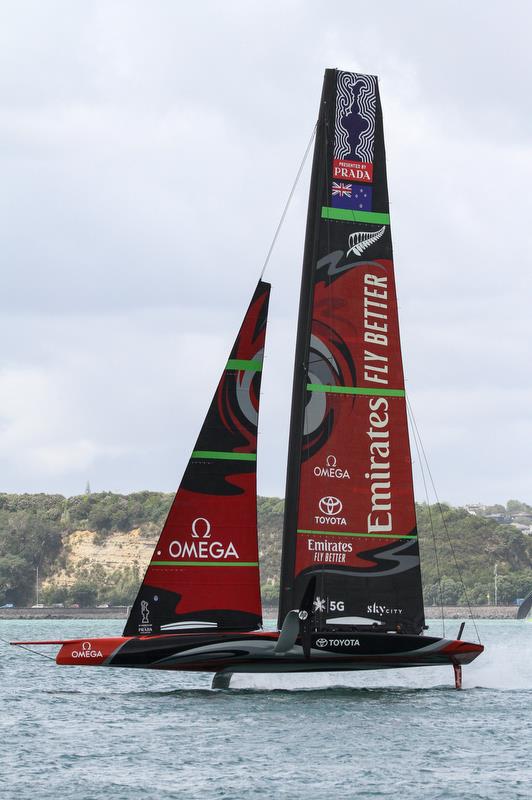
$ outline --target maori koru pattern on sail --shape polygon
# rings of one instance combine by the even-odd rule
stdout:
[[[362,75],[339,71],[337,75],[337,97],[335,119],[335,136],[334,159],[346,159],[372,163],[373,159],[375,126],[376,90],[376,80],[374,76]]]

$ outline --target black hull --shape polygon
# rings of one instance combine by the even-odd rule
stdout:
[[[368,670],[446,664],[459,665],[469,663],[484,650],[481,645],[432,637],[371,632],[312,634],[310,653],[306,659],[300,639],[287,653],[281,654],[274,652],[279,633],[250,632],[246,633],[207,633],[65,641],[57,657],[57,664],[138,668],[211,672],[271,673],[345,671]]]

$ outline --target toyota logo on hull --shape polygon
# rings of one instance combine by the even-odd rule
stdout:
[[[319,508],[321,512],[330,516],[339,514],[342,510],[342,502],[338,498],[331,496],[327,496],[321,498],[319,502]]]
[[[331,647],[353,647],[351,646],[359,647],[360,643],[359,639],[353,638],[341,638],[329,639],[321,638],[317,639],[315,643],[317,647],[324,648],[328,646]]]

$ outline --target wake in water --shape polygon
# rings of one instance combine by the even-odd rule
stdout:
[[[532,625],[524,621],[515,620],[509,625],[507,620],[498,624],[500,637],[493,636],[497,623],[491,623],[492,629],[485,643],[485,652],[469,666],[464,669],[464,689],[473,687],[506,690],[532,690]]]
[[[448,665],[434,667],[417,667],[363,672],[305,673],[279,675],[257,674],[234,674],[231,684],[232,689],[244,689],[280,690],[294,691],[313,689],[344,688],[406,690],[418,689],[455,688],[452,668]],[[463,689],[481,688],[505,690],[532,690],[532,624],[515,620],[510,623],[506,621],[497,622],[491,621],[479,625],[485,648],[484,653],[471,664],[463,667]]]

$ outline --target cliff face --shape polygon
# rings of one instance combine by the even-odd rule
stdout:
[[[142,575],[147,566],[158,538],[158,533],[148,533],[139,527],[129,531],[117,531],[106,534],[104,538],[97,531],[77,530],[64,537],[65,564],[62,568],[48,577],[42,584],[44,589],[52,585],[72,586],[82,573],[88,572],[92,573],[99,568],[107,573],[131,567],[137,567]]]
[[[36,602],[36,572],[38,567],[41,593],[38,600],[49,605],[126,605],[132,602],[165,520],[173,495],[153,492],[118,495],[106,492],[67,498],[57,495],[18,495],[0,494],[0,604],[31,605]],[[501,523],[495,515],[504,520],[514,510],[532,515],[532,508],[516,501],[508,501],[509,512],[502,507],[485,507],[485,515],[459,508],[418,505],[417,511],[425,601],[427,605],[491,604],[494,600],[496,571],[499,604],[507,604],[527,594],[532,586],[532,537],[513,525]],[[284,502],[277,498],[259,497],[258,503],[259,545],[263,601],[277,603]]]

